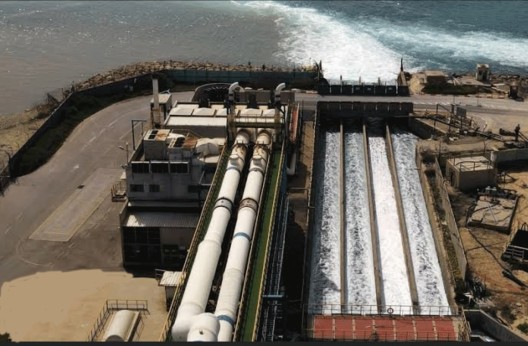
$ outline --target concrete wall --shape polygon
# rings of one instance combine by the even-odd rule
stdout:
[[[428,139],[432,137],[433,135],[438,136],[444,135],[445,133],[438,128],[431,127],[431,126],[419,120],[420,119],[410,117],[409,120],[408,125],[412,132],[418,136],[423,139]]]
[[[373,96],[409,96],[409,90],[407,86],[399,85],[401,86],[391,85],[386,86],[384,85],[339,85],[319,85],[317,90],[320,95],[350,95]]]
[[[279,83],[284,82],[291,84],[307,85],[305,87],[313,87],[315,74],[314,72],[308,72],[294,71],[290,72],[258,71],[218,71],[196,70],[163,70],[154,73],[164,75],[176,83],[189,83],[193,84],[197,83],[214,82],[243,82],[250,83],[258,87],[271,88],[275,88]],[[21,158],[34,143],[46,132],[60,122],[64,120],[66,114],[65,110],[72,104],[72,97],[75,95],[89,95],[98,97],[111,96],[130,93],[130,86],[134,90],[149,90],[152,86],[152,73],[148,73],[141,75],[133,76],[129,78],[73,92],[68,95],[56,108],[42,125],[14,155],[9,162],[9,175],[14,178],[24,174],[20,169],[20,164]],[[6,189],[9,181],[0,183],[0,192]]]
[[[433,237],[435,242],[435,247],[437,254],[441,271],[447,298],[450,306],[455,306],[456,304],[454,297],[454,292],[453,290],[454,284],[452,275],[449,275],[450,271],[445,249],[443,245],[442,232],[436,212],[434,208],[434,198],[426,178],[420,153],[416,152],[416,156],[415,158],[423,194],[432,230]]]
[[[228,83],[239,82],[261,87],[267,89],[274,88],[279,84],[283,82],[299,87],[304,86],[306,87],[313,86],[316,73],[312,72],[295,71],[289,72],[263,71],[232,71],[226,70],[222,71],[204,70],[165,70],[160,72],[165,73],[173,82],[181,82],[193,84],[200,84],[210,82],[219,82]]]
[[[514,342],[524,342],[528,341],[528,339],[517,332],[505,326],[496,320],[491,316],[485,312],[481,310],[464,310],[464,314],[472,329],[478,329],[483,331],[488,334],[495,339],[499,341]]]
[[[514,161],[521,160],[528,160],[528,147],[523,149],[513,149],[497,151],[492,151],[490,155],[491,155],[491,160],[497,164]]]
[[[455,217],[454,216],[450,202],[448,193],[445,185],[446,183],[443,176],[437,159],[435,158],[434,168],[435,170],[435,182],[441,197],[442,203],[442,207],[444,210],[445,218],[452,242],[457,258],[459,269],[463,278],[465,279],[467,271],[467,260]]]
[[[496,185],[496,169],[492,168],[483,170],[482,169],[471,171],[462,171],[453,165],[451,161],[447,161],[446,166],[446,174],[447,178],[451,183],[451,185],[460,190],[465,191],[488,186],[492,186]]]

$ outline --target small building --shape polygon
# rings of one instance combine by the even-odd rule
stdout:
[[[472,156],[470,157],[460,157],[447,160],[446,169],[446,175],[452,186],[462,191],[475,189],[477,188],[496,185],[496,169],[490,160],[483,156]]]
[[[488,82],[490,78],[490,74],[491,74],[489,65],[487,64],[477,64],[476,69],[475,79],[478,81],[483,82]]]
[[[447,78],[444,72],[437,70],[426,70],[428,71],[424,71],[425,78],[428,85],[443,85],[447,83]]]
[[[161,93],[158,95],[159,101],[159,111],[160,111],[159,115],[161,119],[155,119],[154,108],[154,99],[153,97],[150,101],[150,107],[151,113],[155,123],[158,124],[162,124],[165,120],[167,117],[173,106],[172,101],[172,94],[170,93]]]
[[[170,271],[156,270],[156,274],[158,281],[158,285],[165,288],[166,301],[166,305],[167,311],[169,311],[172,300],[175,294],[176,289],[180,284],[181,272],[175,271]]]
[[[226,137],[220,138],[199,137],[189,131],[168,129],[151,129],[144,136],[140,145],[125,169],[128,200],[120,215],[123,262],[126,267],[155,267],[167,269],[180,269],[184,262],[198,222],[202,206],[208,192]]]

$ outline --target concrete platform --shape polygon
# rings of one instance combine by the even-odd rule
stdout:
[[[122,169],[111,169],[99,168],[89,176],[87,180],[64,201],[37,229],[29,238],[33,240],[42,240],[63,242],[67,242],[86,221],[89,217],[97,208],[108,194],[112,185],[120,176]]]
[[[517,204],[517,198],[513,199],[487,196],[479,196],[479,199],[476,204],[472,213],[468,218],[468,225],[481,227],[500,231],[509,233],[510,228]]]

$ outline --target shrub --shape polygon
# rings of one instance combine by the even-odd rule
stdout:
[[[528,323],[525,322],[520,324],[517,327],[520,331],[526,334],[528,334]]]

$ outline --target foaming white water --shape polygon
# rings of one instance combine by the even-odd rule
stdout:
[[[502,64],[518,67],[528,67],[528,38],[516,38],[500,33],[476,31],[470,31],[463,33],[450,32],[444,29],[430,27],[422,24],[408,25],[398,24],[381,20],[377,20],[369,23],[358,23],[360,30],[368,33],[378,38],[383,42],[395,42],[410,55],[421,55],[430,57],[432,52],[438,54],[437,59],[447,56],[454,60],[460,59],[464,60],[479,59],[496,61]],[[447,70],[450,66],[444,66]]]
[[[394,154],[402,198],[406,225],[409,236],[410,247],[416,281],[419,305],[431,307],[447,307],[448,303],[433,237],[419,178],[414,159],[416,138],[413,134],[407,133],[392,134]],[[426,309],[423,313],[429,313]]]
[[[324,156],[324,162],[320,162],[315,181],[319,182],[317,191],[315,223],[313,229],[312,271],[310,282],[310,313],[340,313],[341,292],[339,259],[339,226],[340,222],[339,215],[338,197],[339,147],[339,133],[329,131],[325,133],[326,145]]]
[[[365,155],[363,149],[363,140],[362,133],[345,133],[345,187],[346,195],[345,199],[346,221],[346,246],[347,250],[346,257],[347,268],[346,272],[347,278],[346,296],[347,305],[353,307],[346,312],[360,312],[356,306],[361,305],[373,306],[377,304],[374,273],[372,245],[370,228],[369,211],[365,165]]]
[[[384,81],[393,82],[399,69],[399,63],[400,55],[382,44],[372,34],[367,32],[356,22],[343,23],[339,18],[323,13],[311,8],[292,7],[270,1],[247,2],[243,4],[267,13],[271,11],[278,17],[275,22],[279,31],[281,38],[278,44],[280,51],[276,53],[277,57],[291,64],[305,62],[306,65],[310,65],[315,61],[322,61],[325,78],[338,81],[341,75],[344,80],[357,81],[360,77],[363,82],[375,82],[380,78]]]
[[[374,191],[374,198],[379,239],[379,245],[383,286],[383,297],[384,305],[394,307],[395,311],[400,311],[395,308],[401,306],[409,307],[409,311],[402,311],[406,313],[411,312],[412,303],[407,273],[405,258],[399,224],[399,218],[396,205],[395,192],[392,182],[391,174],[388,161],[384,137],[369,137],[369,149],[371,158],[372,174],[372,180]]]

